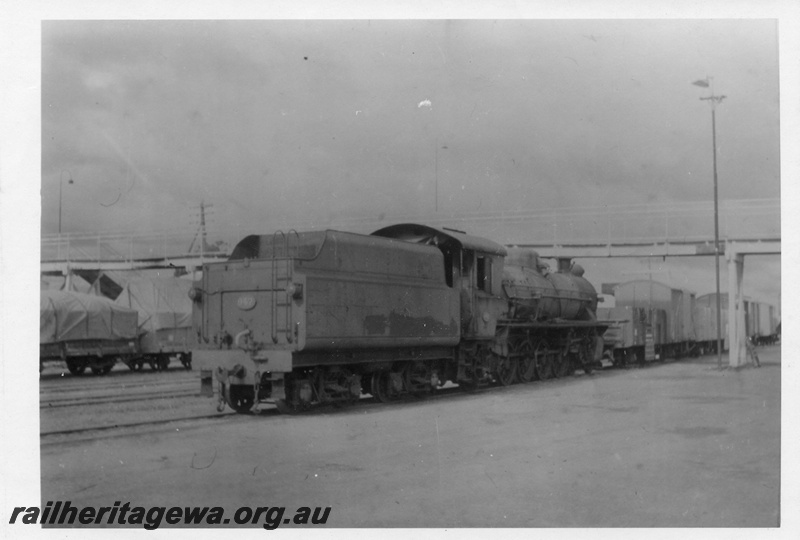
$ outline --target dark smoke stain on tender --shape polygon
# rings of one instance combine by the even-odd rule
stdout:
[[[684,437],[688,439],[695,439],[721,435],[727,434],[729,431],[723,428],[706,426],[697,426],[693,427],[683,427],[672,430],[670,432]]]
[[[449,324],[444,323],[431,317],[412,317],[399,314],[393,311],[389,317],[389,325],[390,335],[400,337],[429,336],[449,336],[457,334],[458,330],[458,326],[456,322],[451,320]]]
[[[381,335],[385,334],[387,323],[387,318],[383,315],[371,315],[364,318],[364,328],[367,335]]]
[[[456,335],[458,331],[457,323],[452,320],[447,324],[432,317],[413,317],[400,314],[393,311],[388,317],[381,315],[372,315],[364,318],[364,328],[367,335],[387,335],[393,337],[414,337],[451,336]]]

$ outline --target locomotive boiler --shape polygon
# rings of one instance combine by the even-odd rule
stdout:
[[[562,260],[552,273],[533,253],[515,252],[510,255],[501,244],[455,230],[403,223],[365,235],[333,231],[248,236],[235,247],[228,261],[203,265],[203,276],[189,293],[194,302],[193,323],[198,345],[191,355],[201,371],[202,388],[213,395],[213,379],[219,384],[220,409],[226,403],[238,412],[247,412],[261,403],[272,403],[289,412],[322,403],[354,401],[366,393],[385,403],[405,395],[427,393],[451,381],[467,388],[495,382],[503,385],[568,375],[580,368],[589,371],[603,352],[600,336],[606,325],[596,320],[597,294],[579,267]]]

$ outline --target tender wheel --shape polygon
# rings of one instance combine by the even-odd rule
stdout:
[[[423,397],[429,395],[433,390],[431,383],[433,372],[430,364],[426,362],[414,362],[406,371],[408,379],[407,382],[407,389],[416,397]]]
[[[230,385],[228,389],[228,394],[227,399],[228,405],[238,413],[243,414],[250,412],[254,403],[254,391],[251,386],[243,385]]]
[[[502,356],[498,359],[496,371],[496,380],[503,386],[507,386],[517,382],[517,366],[518,362],[509,356]]]
[[[535,370],[538,380],[545,380],[551,378],[553,370],[552,361],[552,356],[548,350],[548,344],[544,341],[540,341],[537,345],[534,351],[535,366]]]
[[[382,403],[386,403],[397,400],[400,394],[400,390],[398,386],[399,379],[398,375],[388,371],[381,371],[373,373],[371,381],[371,393],[376,400]]]
[[[536,375],[536,366],[533,348],[531,341],[526,339],[515,343],[512,356],[516,357],[517,369],[517,377],[520,383],[527,383],[533,381]]]
[[[286,400],[281,399],[275,403],[276,407],[281,414],[288,414],[290,415],[299,413],[299,409],[296,405],[288,403]]]

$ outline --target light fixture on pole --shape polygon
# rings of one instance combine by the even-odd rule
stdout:
[[[435,212],[438,212],[438,151],[440,148],[447,151],[448,147],[445,145],[439,147],[438,142],[438,137],[435,141],[435,202]]]
[[[711,93],[710,96],[700,98],[701,101],[708,101],[711,107],[712,125],[713,176],[714,196],[714,232],[715,246],[716,310],[717,334],[717,357],[718,369],[722,368],[721,310],[719,257],[720,253],[719,242],[718,197],[717,160],[716,135],[715,109],[717,104],[721,103],[726,97],[725,95],[715,96],[713,88],[713,78],[707,76],[706,79],[697,80],[691,84],[704,88],[709,88]],[[732,301],[729,294],[728,303]]]
[[[66,172],[69,174],[68,184],[73,184],[74,182],[71,175],[71,172],[62,170],[60,175],[59,196],[59,211],[58,232],[60,237],[62,230],[62,202],[63,180],[64,180],[63,173]]]

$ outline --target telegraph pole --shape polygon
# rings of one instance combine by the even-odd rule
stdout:
[[[66,172],[69,174],[68,184],[74,184],[70,171],[61,171],[59,189],[59,216],[58,225],[59,241],[62,231],[62,203],[63,181],[63,173]]]
[[[200,236],[200,244],[199,244],[201,256],[203,258],[209,247],[207,242],[206,219],[206,209],[211,208],[214,204],[206,204],[202,200],[199,207],[200,211],[200,223],[198,228],[188,250],[189,253],[191,253],[195,245],[198,235]]]

